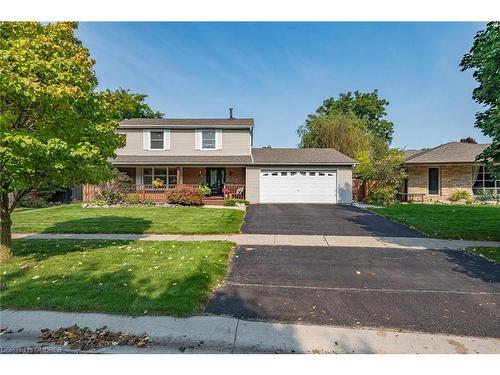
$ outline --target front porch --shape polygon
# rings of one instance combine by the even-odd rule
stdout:
[[[131,191],[142,195],[143,199],[158,202],[166,202],[166,190],[181,186],[208,186],[212,192],[204,199],[204,204],[223,204],[224,199],[245,199],[246,195],[246,174],[245,167],[210,167],[202,166],[198,167],[172,166],[168,167],[162,166],[121,166],[116,168],[120,172],[126,174],[130,180],[130,187]],[[94,200],[99,187],[97,186],[85,185],[83,191],[83,201],[88,202]]]

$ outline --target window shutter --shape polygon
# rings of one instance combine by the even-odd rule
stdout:
[[[202,139],[202,135],[201,130],[195,130],[195,150],[199,150],[201,149]]]
[[[170,148],[170,129],[164,129],[164,134],[163,132],[164,138],[164,150],[169,150]]]
[[[149,150],[150,148],[150,131],[148,130],[143,130],[143,146],[144,150]]]
[[[222,129],[217,129],[216,132],[216,149],[220,150],[221,148],[222,150]]]

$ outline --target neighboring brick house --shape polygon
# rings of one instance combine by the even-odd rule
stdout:
[[[495,181],[480,162],[475,159],[489,145],[457,142],[450,142],[431,149],[405,151],[406,157],[405,164],[408,176],[403,187],[403,192],[412,195],[422,195],[425,202],[447,201],[454,191],[466,191],[473,195],[477,195],[486,190],[495,194],[500,194],[500,181]]]

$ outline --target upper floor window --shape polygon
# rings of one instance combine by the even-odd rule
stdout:
[[[199,129],[201,130],[196,130],[195,134],[195,150],[218,150],[222,149],[222,129]]]
[[[202,149],[216,149],[216,131],[214,130],[203,130],[202,133]]]
[[[150,134],[150,149],[164,149],[164,132],[162,131],[152,131]]]
[[[170,133],[169,129],[151,129],[149,130],[144,130],[143,132],[144,150],[166,150],[170,149]]]

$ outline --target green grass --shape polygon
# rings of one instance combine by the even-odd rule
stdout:
[[[0,265],[0,308],[39,309],[117,313],[133,315],[162,314],[184,316],[198,313],[207,302],[214,287],[223,280],[228,271],[228,256],[234,244],[220,241],[198,242],[122,241],[40,240],[15,240],[13,246],[15,257]]]
[[[473,252],[481,255],[493,261],[500,263],[500,247],[480,247],[476,248],[469,248],[469,250]]]
[[[492,206],[446,205],[427,204],[400,204],[381,208],[372,208],[371,210],[388,218],[407,225],[433,237],[438,238],[467,239],[474,240],[500,240],[500,207]]]
[[[239,210],[202,208],[198,207],[165,207],[83,208],[78,204],[74,204],[47,208],[15,211],[12,216],[13,225],[11,231],[19,233],[41,232],[46,233],[157,233],[202,234],[238,233],[245,213]]]

